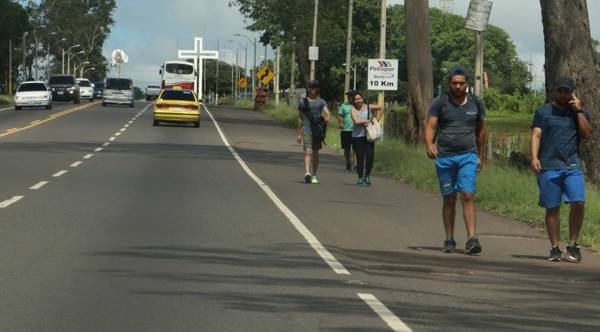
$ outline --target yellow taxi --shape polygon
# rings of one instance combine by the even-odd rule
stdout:
[[[187,89],[163,89],[156,100],[153,113],[153,125],[158,126],[160,122],[175,123],[192,123],[197,129],[200,124],[200,103],[194,91]]]

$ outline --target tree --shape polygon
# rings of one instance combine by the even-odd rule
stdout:
[[[592,41],[590,31],[587,4],[586,0],[574,0],[552,1],[540,0],[545,44],[545,63],[546,93],[548,97],[552,96],[552,83],[555,78],[563,75],[573,77],[577,87],[577,95],[592,115],[592,124],[594,128],[598,128],[597,109],[600,105],[597,92],[595,53],[592,47]],[[582,156],[587,166],[585,170],[587,176],[593,183],[600,183],[600,155],[600,137],[596,131],[590,140],[582,144]]]
[[[12,82],[14,82],[17,75],[17,69],[22,62],[23,48],[22,42],[24,32],[28,31],[29,27],[27,11],[20,5],[14,1],[10,0],[0,0],[0,31],[3,31],[0,35],[0,84],[5,84],[8,88],[9,58],[9,46],[12,42],[12,66],[11,70],[13,75]],[[16,49],[20,50],[17,52],[13,51]]]
[[[423,140],[423,130],[425,119],[426,111],[433,97],[433,84],[431,58],[431,52],[429,32],[429,13],[428,2],[417,0],[405,0],[406,27],[406,38],[407,60],[409,90],[407,124],[405,136],[407,142],[414,145],[421,143]]]
[[[44,44],[49,45],[49,49],[39,48],[38,56],[49,59],[53,68],[52,72],[61,72],[63,65],[63,51],[77,44],[81,46],[75,50],[84,51],[82,55],[75,58],[70,63],[73,68],[74,62],[81,64],[87,61],[86,67],[95,67],[94,71],[89,72],[89,78],[93,81],[101,80],[108,71],[108,64],[102,53],[102,47],[110,32],[110,26],[114,24],[112,15],[116,5],[115,0],[44,0],[38,3],[32,1],[28,6],[31,21],[33,25],[41,28],[39,33],[45,35]],[[33,48],[40,46],[33,44]]]

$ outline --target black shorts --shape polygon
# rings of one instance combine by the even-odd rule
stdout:
[[[341,147],[345,150],[350,150],[350,149],[352,145],[352,131],[341,131],[340,134]]]

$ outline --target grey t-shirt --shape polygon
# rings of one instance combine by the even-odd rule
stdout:
[[[438,157],[448,157],[472,152],[477,153],[477,142],[476,138],[478,121],[484,120],[485,111],[481,101],[475,101],[476,96],[469,94],[467,102],[463,105],[455,105],[446,93],[435,99],[428,110],[428,116],[438,117],[437,149],[438,151]],[[482,107],[476,106],[478,102]]]
[[[303,132],[311,133],[311,127],[310,120],[304,110],[305,108],[305,101],[308,101],[308,105],[313,116],[316,119],[322,118],[322,112],[325,107],[327,107],[327,103],[321,98],[317,97],[314,101],[307,98],[302,99],[299,105],[299,111],[303,113]]]

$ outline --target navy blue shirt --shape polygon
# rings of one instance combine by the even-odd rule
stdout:
[[[579,152],[580,138],[578,127],[577,113],[570,108],[562,112],[552,104],[548,103],[537,109],[533,119],[532,128],[536,127],[541,128],[542,132],[541,137],[538,155],[541,165],[542,170],[576,169],[581,167],[581,160]],[[584,114],[587,120],[590,121],[590,117],[589,112],[585,109]]]
[[[438,117],[437,136],[436,142],[438,153],[438,157],[448,157],[472,152],[477,153],[477,123],[484,120],[484,108],[480,101],[475,101],[476,96],[469,94],[467,102],[463,105],[455,105],[446,93],[437,97],[431,105],[428,111],[428,116]],[[477,107],[477,103],[481,103],[481,107]]]

